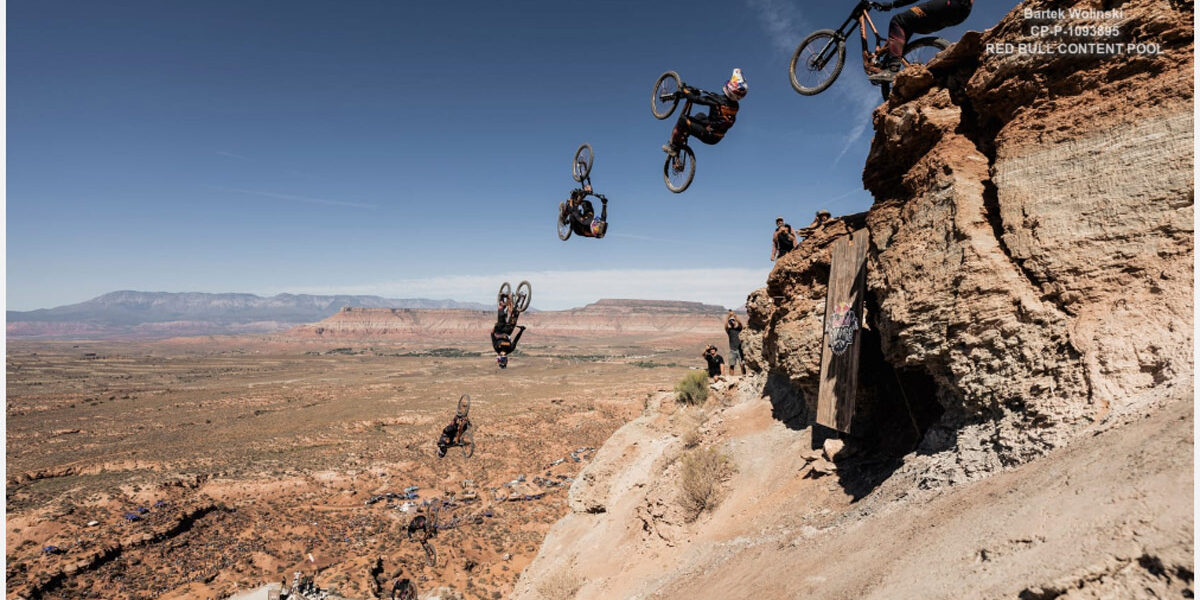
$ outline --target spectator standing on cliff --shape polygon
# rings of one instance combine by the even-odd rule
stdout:
[[[742,356],[740,333],[743,329],[743,325],[733,310],[730,310],[726,318],[725,325],[725,330],[727,334],[730,348],[729,373],[731,375],[735,374],[735,369],[741,364],[742,375],[746,374],[745,365]]]
[[[707,363],[707,372],[711,379],[723,374],[724,359],[717,353],[717,348],[710,344],[702,355]]]
[[[784,222],[783,217],[777,217],[776,222],[776,229],[773,238],[773,248],[771,256],[772,262],[783,256],[795,248],[798,243],[790,225]]]
[[[802,236],[806,239],[829,222],[831,215],[829,211],[821,209],[817,211],[812,223],[806,227],[797,231],[798,236]]]

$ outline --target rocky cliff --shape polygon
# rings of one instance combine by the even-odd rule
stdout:
[[[812,404],[817,392],[825,291],[832,240],[862,226],[870,231],[861,404],[866,408],[860,427],[874,431],[910,411],[923,429],[925,450],[956,448],[962,460],[942,477],[954,480],[1039,456],[1105,415],[1142,406],[1192,381],[1193,149],[1192,4],[1159,0],[1122,2],[1026,2],[986,33],[971,32],[927,66],[902,72],[890,100],[873,113],[875,136],[862,179],[877,200],[868,212],[832,222],[779,262],[764,288],[750,295],[748,344],[753,366],[788,380]],[[1027,11],[1074,8],[1115,9],[1122,41],[1159,44],[1159,54],[1034,54],[996,51],[997,44],[1046,43],[1032,34]],[[1095,22],[1066,18],[1053,23],[1084,26]]]

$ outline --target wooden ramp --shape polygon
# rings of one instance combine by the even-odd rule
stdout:
[[[832,248],[831,268],[827,291],[816,423],[849,434],[854,413],[859,367],[859,355],[866,271],[866,255],[869,242],[867,229],[859,229],[850,236],[836,240]]]

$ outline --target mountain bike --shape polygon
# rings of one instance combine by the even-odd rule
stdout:
[[[425,554],[427,564],[432,567],[437,566],[437,553],[436,549],[430,540],[437,535],[438,526],[437,522],[440,511],[440,500],[433,500],[429,507],[429,513],[426,519],[424,529],[421,533],[419,540]]]
[[[827,89],[839,75],[845,62],[847,40],[856,28],[860,29],[864,72],[869,75],[881,69],[879,62],[885,52],[887,38],[880,34],[869,14],[869,10],[882,8],[877,3],[864,0],[860,0],[844,23],[837,30],[823,29],[812,33],[799,44],[790,62],[789,73],[792,87],[801,95],[815,95]],[[924,37],[912,40],[905,46],[901,62],[904,67],[927,63],[938,53],[951,45],[945,38]],[[867,26],[875,35],[875,47],[873,52],[868,47]],[[884,101],[888,99],[891,85],[883,82],[880,86]]]
[[[529,304],[531,300],[531,284],[527,281],[521,281],[517,287],[516,296],[513,295],[511,285],[507,282],[503,283],[499,289],[498,298],[498,304],[503,303],[507,298],[512,301],[513,310],[510,319],[510,324],[515,325],[518,315],[528,309]]]
[[[572,176],[574,180],[583,184],[583,190],[591,190],[590,173],[595,158],[590,144],[584,143],[576,151],[572,164]],[[571,225],[571,211],[575,209],[568,202],[560,203],[556,219],[557,236],[563,241],[568,240],[573,232]],[[604,195],[592,194],[599,198],[604,199]]]
[[[659,120],[667,119],[675,110],[684,91],[689,88],[681,80],[679,75],[672,70],[662,74],[657,80],[652,93],[651,104],[652,114]],[[675,193],[680,193],[687,189],[695,176],[695,157],[691,148],[685,142],[672,157],[669,154],[664,164],[664,180],[668,189]],[[690,115],[693,104],[689,98],[685,103],[681,116],[685,117]]]
[[[456,411],[456,416],[464,419],[464,423],[462,428],[456,439],[446,446],[451,447],[459,447],[464,448],[464,454],[466,458],[472,457],[475,450],[475,444],[473,438],[474,426],[467,417],[470,406],[470,396],[464,393],[459,399]]]

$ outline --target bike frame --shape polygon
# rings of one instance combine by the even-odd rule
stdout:
[[[873,56],[882,48],[886,38],[881,36],[874,22],[869,15],[870,4],[864,1],[858,4],[847,19],[836,31],[836,38],[818,53],[815,63],[818,68],[822,68],[836,56],[838,45],[845,42],[853,33],[855,28],[859,29],[862,47],[863,70],[869,73]],[[874,35],[875,39],[875,49],[870,48],[868,44],[867,31],[868,26]],[[901,57],[904,67],[912,66]]]

